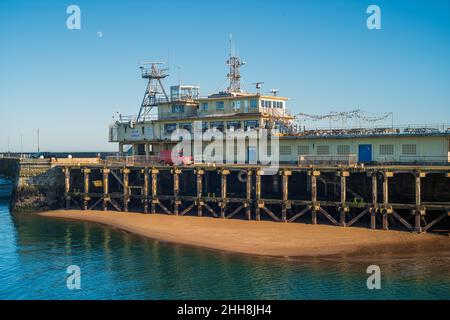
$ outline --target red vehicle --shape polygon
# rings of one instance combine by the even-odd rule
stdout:
[[[174,165],[175,163],[178,165],[189,165],[193,163],[193,159],[192,156],[183,156],[183,151],[179,152],[178,156],[174,157],[174,160],[172,157],[172,150],[164,150],[159,152],[158,159],[159,163],[163,165]]]

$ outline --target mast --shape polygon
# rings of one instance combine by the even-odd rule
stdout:
[[[150,113],[154,107],[155,107],[161,102],[168,102],[169,99],[165,90],[162,84],[162,80],[168,76],[168,69],[162,69],[158,66],[164,63],[160,62],[149,62],[141,65],[140,69],[142,78],[148,79],[146,90],[142,101],[139,113],[136,120],[138,122],[143,122],[150,119],[151,117]]]
[[[239,56],[234,52],[234,45],[230,36],[230,50],[229,59],[227,60],[227,64],[229,67],[229,72],[227,76],[229,80],[229,86],[226,90],[230,93],[237,92],[237,93],[241,92],[241,87],[240,78],[241,80],[240,72],[239,68],[245,64],[245,62],[240,60]]]

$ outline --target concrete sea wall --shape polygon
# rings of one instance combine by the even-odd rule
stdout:
[[[61,206],[61,202],[64,192],[64,176],[60,169],[52,165],[51,159],[12,159],[2,158],[0,161],[0,174],[6,178],[12,180],[14,184],[13,192],[11,199],[10,206],[13,211],[42,211],[59,208]]]

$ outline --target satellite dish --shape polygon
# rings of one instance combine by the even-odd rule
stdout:
[[[252,84],[255,85],[256,90],[257,89],[261,89],[262,85],[264,82],[257,82]]]

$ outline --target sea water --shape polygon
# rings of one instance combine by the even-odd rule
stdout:
[[[381,254],[356,257],[345,255],[317,258],[279,258],[251,256],[190,247],[147,239],[97,224],[41,217],[30,214],[10,214],[7,201],[0,202],[0,299],[450,299],[450,254],[444,251],[434,256],[418,254],[400,256],[387,252]],[[367,267],[374,263],[380,267],[381,289],[369,290],[367,286]],[[80,271],[80,288],[71,290],[67,283],[72,274],[67,272],[69,266],[78,266]]]

